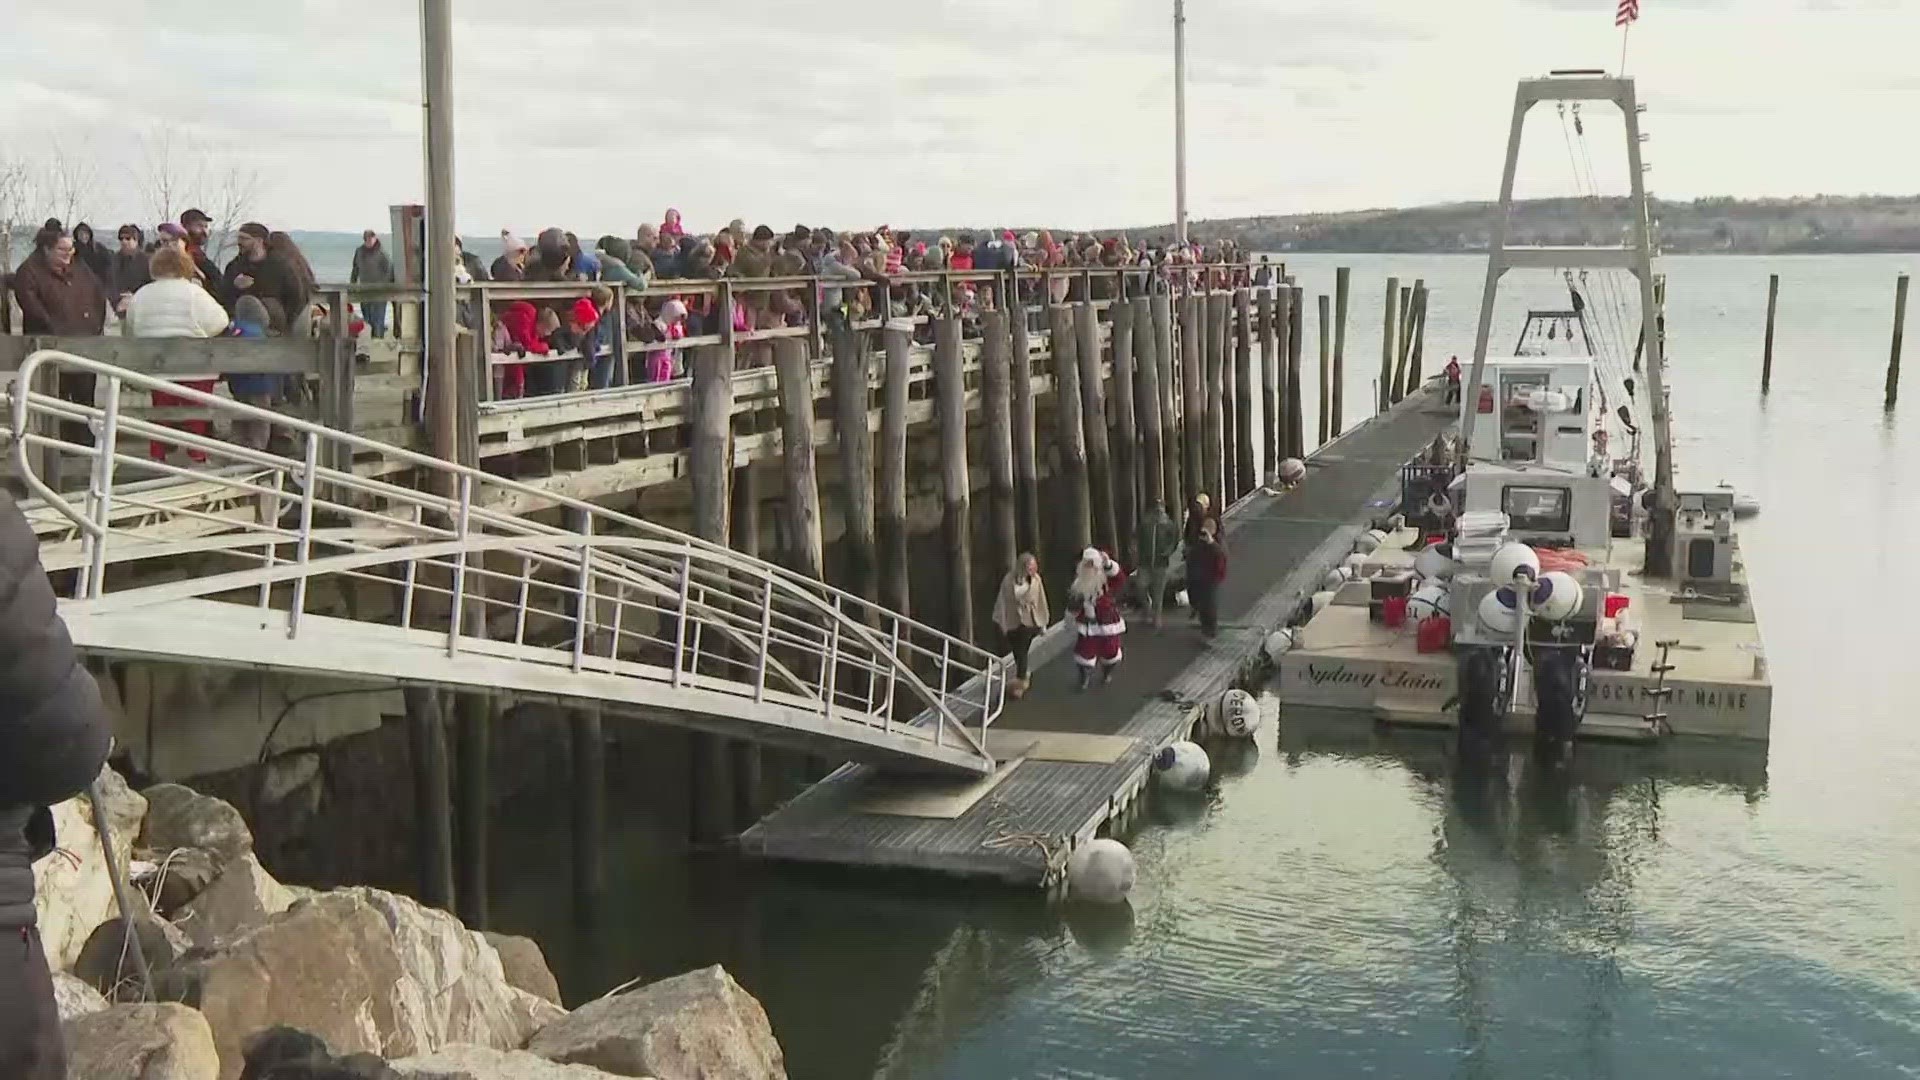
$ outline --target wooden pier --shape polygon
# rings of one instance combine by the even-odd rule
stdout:
[[[1071,849],[1105,830],[1119,832],[1147,782],[1157,749],[1187,735],[1205,707],[1258,670],[1265,636],[1289,620],[1327,571],[1350,551],[1354,537],[1398,502],[1399,470],[1452,422],[1453,412],[1423,390],[1312,454],[1307,482],[1291,493],[1254,492],[1230,508],[1223,521],[1231,568],[1221,593],[1222,632],[1210,641],[1201,636],[1184,611],[1170,610],[1159,630],[1130,619],[1123,662],[1110,685],[1077,692],[1069,629],[1059,625],[1034,648],[1033,691],[1007,710],[988,734],[1001,770],[984,780],[957,783],[889,778],[864,767],[844,767],[747,831],[740,842],[749,854],[784,860],[917,869],[1047,888],[1059,884]]]

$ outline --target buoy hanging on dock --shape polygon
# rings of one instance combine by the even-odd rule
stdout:
[[[1450,591],[1446,586],[1436,582],[1431,582],[1421,586],[1408,597],[1406,612],[1407,619],[1415,623],[1426,618],[1450,615]]]
[[[1530,611],[1550,621],[1562,621],[1569,618],[1579,610],[1582,604],[1584,589],[1577,579],[1569,572],[1556,570],[1543,574],[1531,594]]]
[[[1226,691],[1221,700],[1219,710],[1222,727],[1228,735],[1241,738],[1250,737],[1257,732],[1261,721],[1259,706],[1252,694],[1242,689],[1235,688]]]
[[[1422,578],[1431,581],[1445,582],[1451,579],[1459,568],[1458,562],[1439,545],[1425,547],[1415,556],[1414,565],[1415,573]]]
[[[1347,556],[1342,564],[1352,571],[1355,577],[1364,576],[1364,571],[1369,559],[1369,555],[1357,552]]]
[[[1117,904],[1125,901],[1135,882],[1137,872],[1134,857],[1125,844],[1109,838],[1096,838],[1076,849],[1068,862],[1068,881],[1070,895],[1074,898],[1102,904]]]
[[[1344,564],[1331,569],[1323,580],[1322,586],[1323,590],[1336,591],[1355,576],[1352,568]]]
[[[1275,662],[1294,646],[1296,638],[1293,630],[1286,628],[1280,628],[1267,635],[1263,643],[1263,650],[1266,657],[1270,662]]]
[[[1515,575],[1524,568],[1531,577],[1538,578],[1540,571],[1540,558],[1533,548],[1525,544],[1513,542],[1501,545],[1495,552],[1490,563],[1489,576],[1493,581],[1505,584],[1512,581]]]
[[[1305,479],[1307,468],[1304,462],[1298,458],[1287,458],[1280,463],[1276,471],[1281,482],[1288,485],[1297,485]]]
[[[1370,554],[1376,551],[1387,539],[1387,535],[1385,531],[1376,528],[1370,529],[1356,537],[1354,544],[1354,552],[1363,555]]]
[[[1154,772],[1160,784],[1172,790],[1187,792],[1197,791],[1204,786],[1210,773],[1210,760],[1202,747],[1189,741],[1179,741],[1162,748],[1153,761]]]
[[[1332,602],[1335,596],[1335,591],[1324,589],[1314,593],[1311,598],[1312,612],[1316,615],[1326,609]]]
[[[1517,599],[1512,587],[1502,587],[1485,593],[1478,606],[1478,618],[1494,633],[1511,634],[1517,629],[1519,618],[1517,608]]]

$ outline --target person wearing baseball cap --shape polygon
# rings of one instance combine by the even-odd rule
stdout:
[[[189,209],[180,215],[179,223],[186,233],[186,245],[204,282],[211,287],[222,279],[220,273],[207,250],[212,220],[203,210]]]

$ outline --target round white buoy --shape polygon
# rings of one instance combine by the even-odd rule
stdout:
[[[1342,564],[1331,569],[1323,580],[1323,589],[1336,591],[1354,577],[1354,570],[1349,566]]]
[[[1446,586],[1436,582],[1429,582],[1413,592],[1409,597],[1406,608],[1407,619],[1415,623],[1426,618],[1450,615],[1450,591]]]
[[[1304,480],[1307,472],[1307,468],[1304,462],[1297,458],[1286,458],[1279,464],[1277,472],[1282,482],[1291,485],[1297,484]]]
[[[1190,599],[1188,590],[1183,589],[1176,591],[1175,600],[1176,606],[1180,608],[1186,608],[1190,606]]]
[[[1451,579],[1458,569],[1458,562],[1435,546],[1431,546],[1422,549],[1415,557],[1414,570],[1422,578],[1434,581],[1446,581]]]
[[[1103,904],[1114,904],[1124,902],[1135,882],[1137,872],[1134,857],[1125,844],[1111,838],[1097,838],[1083,845],[1073,852],[1068,864],[1069,894],[1075,898]]]
[[[1512,581],[1515,575],[1523,568],[1527,569],[1532,577],[1538,578],[1540,570],[1540,561],[1537,553],[1528,545],[1510,541],[1495,551],[1490,564],[1489,578],[1503,585]]]
[[[1258,703],[1251,694],[1238,688],[1225,691],[1220,704],[1220,714],[1222,725],[1228,734],[1237,737],[1250,737],[1258,731],[1261,719]]]
[[[1295,635],[1293,630],[1288,628],[1280,628],[1267,635],[1263,645],[1263,650],[1267,658],[1271,661],[1276,661],[1283,655],[1292,648],[1295,642]]]
[[[1312,610],[1316,615],[1329,606],[1335,597],[1335,591],[1324,589],[1313,594],[1311,599],[1312,605]]]
[[[1364,570],[1369,561],[1369,555],[1356,552],[1347,556],[1342,565],[1346,566],[1353,571],[1355,576],[1359,577],[1364,575]]]
[[[1563,621],[1578,611],[1583,601],[1583,587],[1573,575],[1564,571],[1552,571],[1542,575],[1531,595],[1530,608],[1536,614],[1551,621]]]
[[[1210,771],[1210,761],[1204,749],[1190,741],[1178,741],[1163,748],[1155,757],[1153,763],[1155,774],[1162,785],[1177,791],[1197,791],[1205,785]]]
[[[1517,629],[1519,618],[1513,589],[1503,587],[1489,592],[1483,597],[1478,606],[1478,617],[1486,627],[1496,633],[1511,634]]]
[[[1359,554],[1370,554],[1377,550],[1387,539],[1387,534],[1381,529],[1371,529],[1357,536],[1354,542],[1354,551]]]

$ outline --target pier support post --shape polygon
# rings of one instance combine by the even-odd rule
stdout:
[[[945,569],[948,583],[948,632],[964,640],[973,641],[970,480],[968,471],[966,397],[961,344],[961,323],[955,315],[935,318],[935,342],[933,362],[935,389],[935,411],[939,435],[943,505],[943,537],[948,564]]]
[[[1081,414],[1084,427],[1093,542],[1104,550],[1117,551],[1117,538],[1111,452],[1105,404],[1104,369],[1097,310],[1089,300],[1075,305],[1075,337],[1080,378]]]
[[[1238,330],[1237,321],[1237,289],[1226,288],[1225,292],[1227,311],[1221,342],[1220,362],[1221,376],[1221,399],[1222,509],[1239,498],[1237,385],[1236,370]]]
[[[1351,268],[1343,266],[1336,270],[1336,321],[1332,367],[1330,436],[1338,436],[1344,428],[1344,358],[1350,294]]]
[[[781,408],[785,531],[791,549],[788,554],[789,564],[795,571],[817,580],[823,580],[823,547],[815,457],[814,404],[809,356],[805,341],[784,337],[773,342],[774,366]]]
[[[877,449],[878,487],[877,535],[880,547],[880,594],[882,606],[901,615],[909,612],[906,456],[911,338],[907,330],[887,326],[883,333],[885,355],[880,442]]]
[[[1206,480],[1206,458],[1204,453],[1206,418],[1206,335],[1207,309],[1204,295],[1189,295],[1181,301],[1181,380],[1183,424],[1181,434],[1185,483],[1185,502],[1189,503],[1200,494],[1210,492],[1217,499],[1220,493],[1210,489]]]
[[[1382,358],[1379,384],[1377,390],[1377,411],[1384,412],[1390,407],[1393,397],[1394,366],[1396,351],[1395,335],[1399,324],[1397,309],[1399,296],[1399,282],[1397,277],[1388,277],[1383,312],[1383,333]]]
[[[733,831],[742,831],[758,820],[761,804],[763,752],[761,747],[747,739],[727,740],[726,749],[730,762],[730,780],[733,799]],[[742,464],[733,471],[730,520],[731,546],[740,553],[755,558],[760,556],[759,480],[752,464]],[[751,665],[756,657],[748,648],[737,648],[734,654],[743,665]]]
[[[1223,513],[1229,503],[1225,465],[1225,393],[1230,295],[1223,290],[1210,292],[1205,299],[1205,345],[1203,433],[1203,489],[1211,492],[1215,500],[1215,513]]]
[[[1414,314],[1410,324],[1411,347],[1405,386],[1405,392],[1410,394],[1418,391],[1423,381],[1422,371],[1424,348],[1424,334],[1429,291],[1422,280],[1417,283],[1413,298]]]
[[[1109,309],[1112,332],[1113,386],[1112,430],[1113,488],[1118,551],[1124,566],[1133,566],[1137,563],[1136,538],[1139,515],[1140,478],[1138,470],[1139,446],[1135,410],[1135,306],[1125,299],[1116,299]]]
[[[1163,496],[1170,511],[1177,517],[1182,506],[1178,413],[1175,407],[1176,382],[1173,355],[1173,310],[1171,294],[1156,294],[1149,298],[1152,327],[1152,351],[1151,362],[1157,382],[1161,445]]]
[[[982,317],[981,378],[984,449],[988,470],[991,532],[994,542],[991,556],[996,574],[1009,570],[1020,550],[1015,497],[1008,316],[1004,309],[987,311]]]
[[[1775,327],[1779,289],[1779,274],[1769,274],[1767,308],[1761,379],[1761,391],[1763,395],[1770,391],[1771,373],[1773,362]]]
[[[1059,482],[1064,490],[1064,506],[1057,545],[1062,566],[1073,566],[1082,550],[1093,544],[1093,529],[1078,358],[1072,307],[1055,304],[1049,308],[1051,360],[1055,375],[1056,434],[1059,458]]]
[[[866,339],[861,333],[841,325],[832,335],[832,390],[835,412],[835,432],[842,472],[844,495],[846,570],[845,582],[850,591],[870,600],[878,599],[872,433],[869,424],[870,370]]]
[[[1027,311],[1016,289],[1009,291],[1010,378],[1012,467],[1014,472],[1017,545],[1020,550],[1041,554],[1042,532],[1040,525],[1036,412],[1032,386],[1033,369]]]
[[[488,893],[490,773],[490,742],[492,703],[484,693],[465,693],[456,698],[457,772],[456,835],[459,847],[457,874],[457,914],[470,930],[483,930],[489,927]]]
[[[596,708],[570,710],[572,805],[572,869],[574,924],[587,929],[599,924],[604,909],[605,889],[605,854],[606,794],[605,746],[601,712]]]
[[[417,824],[416,848],[419,897],[423,904],[447,910],[453,906],[455,889],[454,884],[450,772],[440,692],[434,688],[409,685],[403,691],[408,728]]]
[[[1261,449],[1264,465],[1262,478],[1274,470],[1280,459],[1280,426],[1278,408],[1279,367],[1278,348],[1280,337],[1276,315],[1285,289],[1260,290],[1256,298],[1256,317],[1261,369]]]
[[[1251,291],[1244,287],[1236,290],[1234,298],[1236,313],[1235,373],[1236,447],[1235,461],[1238,469],[1235,486],[1236,498],[1252,491],[1259,485],[1253,418],[1253,320]]]
[[[692,533],[701,539],[724,545],[728,540],[729,480],[732,470],[731,417],[734,351],[730,344],[695,348],[691,360],[692,372],[689,469],[692,494]],[[726,833],[732,801],[723,740],[718,736],[695,732],[689,735],[688,813],[689,839],[698,844],[716,842]]]
[[[1140,437],[1138,460],[1140,502],[1135,509],[1140,510],[1157,502],[1164,506],[1169,504],[1166,484],[1163,417],[1161,410],[1161,385],[1157,367],[1152,298],[1141,296],[1131,300],[1133,324],[1133,364],[1136,390],[1134,402],[1136,422]]]
[[[1415,317],[1415,296],[1425,288],[1423,279],[1416,279],[1415,285],[1401,288],[1397,351],[1395,363],[1392,402],[1398,404],[1414,387],[1407,379],[1407,371],[1412,349]]]
[[[1897,278],[1893,331],[1890,357],[1886,377],[1884,409],[1889,412],[1895,409],[1898,395],[1904,328],[1910,284],[1909,275],[1902,273]]]
[[[1315,447],[1325,445],[1330,437],[1332,420],[1330,395],[1335,392],[1335,374],[1332,367],[1331,340],[1331,320],[1330,297],[1321,293],[1318,298],[1319,332],[1319,374],[1320,378],[1319,399],[1318,441]]]
[[[1287,414],[1287,456],[1301,459],[1305,458],[1303,402],[1301,372],[1304,338],[1303,328],[1305,295],[1303,288],[1296,285],[1288,288],[1286,348],[1287,356],[1287,372],[1284,391]]]

